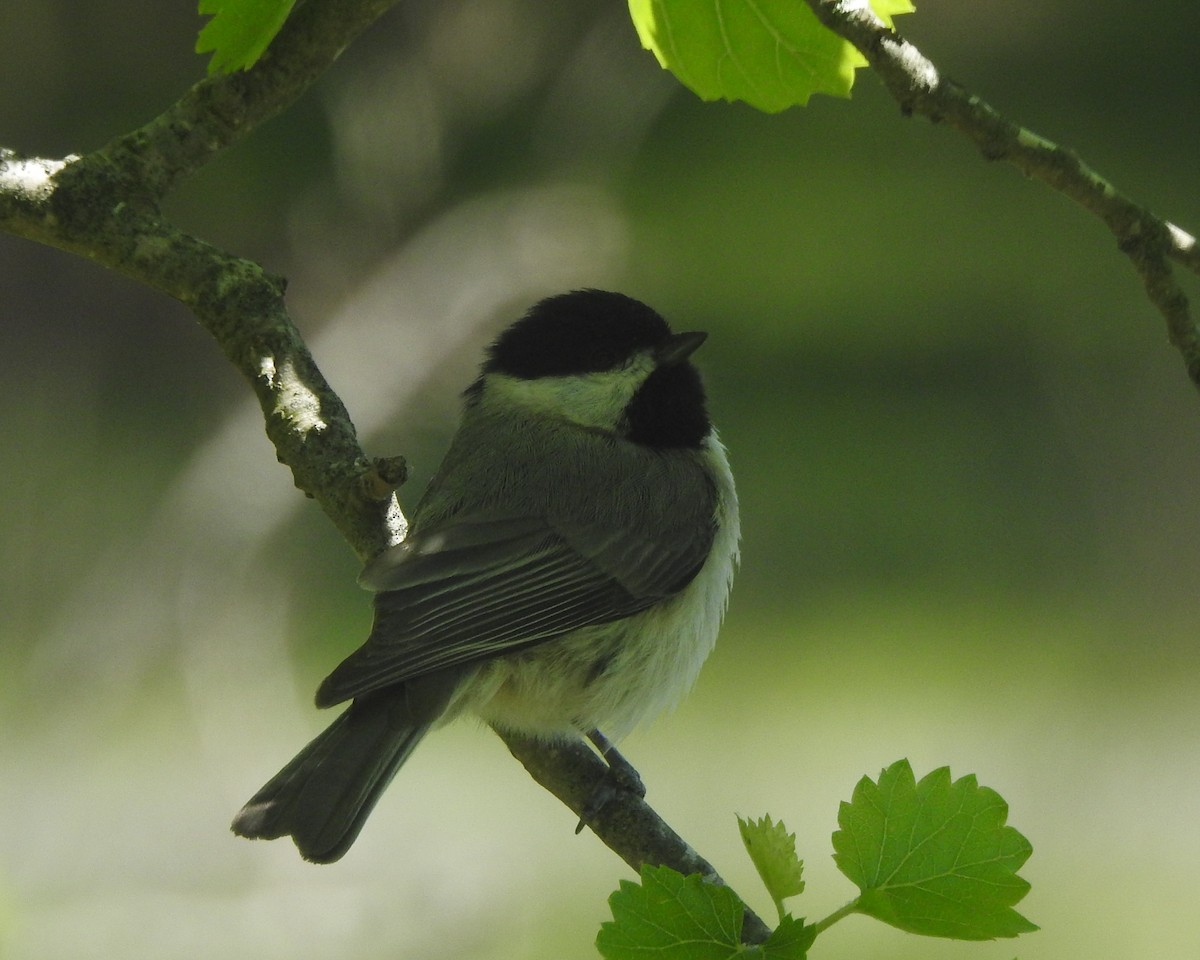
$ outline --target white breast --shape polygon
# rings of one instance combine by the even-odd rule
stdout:
[[[740,530],[736,493],[724,448],[713,433],[706,441],[703,456],[718,487],[717,530],[708,560],[687,587],[672,599],[622,621],[585,628],[517,655],[485,663],[450,713],[468,710],[501,727],[551,739],[599,729],[616,742],[639,724],[676,705],[693,684],[714,645],[723,618],[738,557]],[[602,672],[596,675],[597,650],[613,651]]]

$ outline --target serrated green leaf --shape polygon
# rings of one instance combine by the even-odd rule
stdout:
[[[803,862],[798,859],[795,848],[795,835],[787,832],[782,822],[776,823],[767,815],[756,821],[745,820],[738,816],[739,829],[744,845],[775,904],[781,920],[786,916],[781,901],[804,892],[804,882],[802,878]]]
[[[802,919],[784,917],[765,943],[761,947],[762,960],[804,960],[816,937],[816,926],[806,924]]]
[[[195,49],[197,53],[213,52],[208,67],[208,74],[231,73],[239,69],[248,69],[260,58],[289,15],[296,0],[199,0],[199,14],[212,15],[212,19],[200,30]]]
[[[1030,844],[1015,828],[1006,825],[1008,805],[994,790],[979,786],[973,774],[952,782],[948,768],[939,768],[916,782],[909,761],[901,760],[882,771],[878,784],[865,777],[857,784],[850,802],[840,804],[839,829],[833,836],[836,865],[862,890],[856,909],[912,933],[969,940],[1013,937],[1038,928],[1011,907],[1026,895],[1030,885],[1015,873],[1033,852]]]
[[[849,97],[855,70],[867,63],[854,47],[823,26],[803,0],[714,0],[708,4],[689,0],[628,0],[630,13],[643,46],[654,53],[661,65],[704,100],[742,100],[764,112],[777,112],[795,105],[803,106],[814,93]],[[873,10],[890,26],[893,16],[914,10],[909,0],[870,0]]]
[[[614,920],[603,923],[596,939],[596,947],[605,960],[725,960],[745,951],[740,942],[744,905],[730,889],[705,882],[697,875],[685,876],[667,867],[647,866],[641,869],[641,883],[624,880],[608,900]]]

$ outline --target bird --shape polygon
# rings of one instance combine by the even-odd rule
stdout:
[[[337,861],[349,850],[386,787],[428,731],[466,713],[501,729],[551,742],[587,736],[616,768],[615,742],[683,697],[714,646],[739,560],[740,532],[737,496],[725,449],[709,417],[703,381],[691,358],[708,335],[698,332],[675,333],[659,312],[625,294],[588,288],[544,298],[501,332],[486,350],[478,376],[464,391],[461,420],[442,462],[415,509],[407,538],[368,561],[358,580],[374,594],[374,619],[368,639],[325,678],[314,697],[317,707],[350,706],[247,802],[232,822],[233,833],[248,838],[292,838],[302,857],[317,864]]]

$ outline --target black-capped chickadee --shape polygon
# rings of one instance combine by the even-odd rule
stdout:
[[[641,302],[616,293],[585,289],[545,299],[503,332],[488,350],[480,375],[466,391],[462,421],[440,468],[415,511],[409,537],[369,562],[359,580],[376,593],[374,625],[367,642],[326,677],[315,697],[320,708],[352,700],[349,707],[248,802],[232,823],[235,834],[258,839],[291,835],[306,860],[329,863],[344,856],[391,778],[430,728],[468,712],[497,727],[550,740],[588,734],[603,749],[602,729],[615,740],[686,693],[715,642],[738,557],[739,521],[735,488],[725,453],[709,420],[701,377],[688,358],[706,338],[704,333],[673,333],[661,316]]]

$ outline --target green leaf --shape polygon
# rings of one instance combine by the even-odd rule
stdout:
[[[795,848],[795,835],[787,832],[782,822],[774,823],[770,816],[764,816],[757,821],[745,820],[738,816],[739,829],[744,845],[775,904],[781,920],[785,917],[782,900],[803,893],[805,884],[802,878],[803,862],[798,859]]]
[[[805,924],[803,920],[785,916],[761,948],[762,960],[804,960],[817,935],[816,926]],[[753,951],[746,951],[739,960],[755,955]]]
[[[908,760],[901,760],[882,771],[878,784],[865,777],[856,785],[851,802],[839,806],[839,830],[832,836],[837,867],[862,890],[856,909],[912,933],[968,940],[1012,937],[1038,928],[1011,908],[1027,894],[1030,884],[1015,874],[1033,852],[1030,844],[1015,828],[1005,825],[1009,807],[995,791],[978,785],[973,775],[951,782],[948,768],[939,768],[916,782]]]
[[[597,949],[606,960],[725,960],[745,951],[740,942],[744,906],[731,889],[704,882],[698,875],[685,876],[669,868],[646,865],[641,869],[641,884],[625,880],[608,899],[614,920],[603,923],[596,940]]]
[[[195,49],[197,53],[213,52],[208,66],[208,74],[231,73],[239,69],[248,69],[260,58],[287,18],[296,0],[199,0],[199,14],[204,15],[212,14],[212,19],[200,30]]]
[[[608,898],[614,920],[603,923],[596,940],[597,949],[605,960],[780,960],[804,960],[816,936],[816,927],[786,916],[763,944],[751,947],[740,943],[745,905],[731,889],[703,881],[698,875],[685,876],[670,868],[645,865],[641,871],[641,884],[622,880],[619,889]]]
[[[823,26],[803,0],[713,0],[707,4],[688,0],[629,0],[630,13],[643,46],[652,51],[662,65],[704,100],[742,100],[765,112],[777,112],[794,105],[804,105],[814,93],[848,97],[854,80],[854,71],[867,63],[854,47]],[[893,16],[914,10],[909,0],[870,0],[873,9],[890,27]]]

